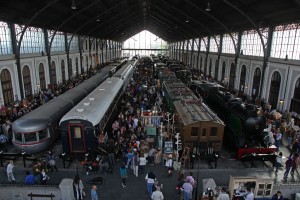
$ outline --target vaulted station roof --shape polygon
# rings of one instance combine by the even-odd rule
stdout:
[[[254,29],[299,21],[300,17],[300,0],[7,0],[0,2],[0,20],[8,22],[16,23],[62,31],[66,32],[92,36],[119,41],[123,41],[138,33],[143,30],[147,30],[155,34],[168,42],[177,41],[202,36],[229,32],[233,32],[248,29]],[[211,11],[206,11],[209,5]]]

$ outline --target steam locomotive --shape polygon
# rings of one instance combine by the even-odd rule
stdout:
[[[192,88],[198,92],[199,91],[204,99],[207,103],[218,115],[225,123],[231,134],[230,137],[233,141],[235,145],[238,150],[237,157],[241,159],[246,155],[252,154],[255,155],[266,155],[273,154],[276,150],[275,146],[271,144],[272,139],[269,136],[268,132],[264,132],[265,127],[265,123],[260,113],[260,108],[255,105],[251,104],[244,103],[241,99],[236,97],[228,92],[224,87],[218,84],[205,81],[200,82],[198,81],[196,87],[194,83]]]

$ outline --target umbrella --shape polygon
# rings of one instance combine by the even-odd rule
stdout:
[[[6,135],[2,134],[1,136],[0,134],[0,143],[3,143],[1,144],[8,142],[8,137]]]

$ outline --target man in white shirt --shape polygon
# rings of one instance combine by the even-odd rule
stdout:
[[[226,188],[224,187],[222,187],[221,191],[217,198],[217,200],[229,200],[229,196],[226,192]]]
[[[154,200],[163,200],[164,198],[163,194],[160,190],[160,187],[157,187],[156,191],[153,192],[151,196],[151,199]]]
[[[155,174],[151,171],[146,175],[145,179],[147,183],[147,190],[151,198],[152,194],[152,188],[156,179],[156,178]]]
[[[15,178],[13,172],[14,164],[13,166],[13,161],[9,161],[11,162],[7,165],[7,171],[8,181],[11,182],[11,181],[15,182]]]
[[[252,192],[250,187],[248,187],[247,186],[246,191],[245,193],[241,193],[239,194],[243,195],[245,200],[254,200],[254,196],[253,192]]]

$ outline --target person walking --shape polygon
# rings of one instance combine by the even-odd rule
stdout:
[[[286,181],[288,177],[288,175],[293,164],[293,159],[292,161],[291,155],[285,163],[286,167],[286,171],[284,173],[284,180]]]
[[[151,198],[152,194],[152,188],[154,184],[156,179],[156,175],[151,171],[146,175],[145,179],[147,183],[147,190]]]
[[[52,173],[54,171],[53,168],[57,171],[55,172],[58,172],[58,169],[57,169],[55,157],[52,151],[49,151],[48,154],[49,154],[48,157],[48,161],[47,166],[49,170],[51,170]]]
[[[160,188],[161,187],[157,186],[156,191],[153,192],[151,196],[151,199],[154,200],[163,200],[164,198],[163,194],[160,190]]]
[[[138,177],[138,173],[139,161],[139,157],[137,152],[135,152],[134,155],[132,162],[133,160],[133,165],[132,163],[133,167],[133,172],[136,177]]]
[[[193,187],[190,182],[191,181],[190,179],[186,179],[184,184],[182,185],[182,189],[184,193],[184,200],[190,200],[192,199],[192,195]]]
[[[124,162],[123,162],[121,167],[120,168],[120,175],[122,179],[122,187],[125,188],[126,186],[126,180],[128,176],[127,171],[127,169]]]
[[[46,185],[46,183],[49,178],[46,173],[44,168],[43,168],[40,175],[41,177],[41,183],[42,185]]]
[[[275,133],[275,145],[277,149],[278,152],[279,150],[282,137],[282,135],[280,131],[278,129]]]
[[[76,200],[83,200],[84,195],[85,197],[84,193],[83,188],[84,190],[84,186],[78,174],[77,173],[73,181],[74,196]]]
[[[282,159],[283,155],[282,152],[278,152],[280,153],[276,156],[276,161],[275,165],[276,169],[275,173],[277,173],[278,172],[278,168],[282,167]]]
[[[34,185],[35,183],[35,178],[33,174],[28,171],[26,171],[25,184],[28,185]]]
[[[13,172],[13,170],[14,166],[13,161],[10,161],[8,165],[7,166],[6,172],[7,172],[8,181],[11,182],[15,182],[15,178]]]
[[[166,166],[168,169],[168,176],[172,176],[173,164],[172,154],[171,153],[168,157],[168,160],[166,162]]]
[[[143,153],[142,153],[139,158],[140,159],[139,164],[141,174],[143,174],[145,171],[145,167],[147,162],[146,158],[145,158]]]
[[[93,185],[91,191],[91,200],[98,200],[97,187],[96,185]]]

